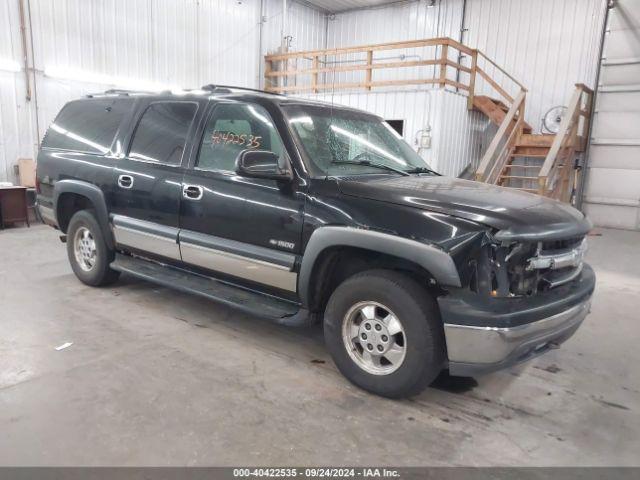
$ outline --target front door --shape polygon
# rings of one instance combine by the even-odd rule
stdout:
[[[206,120],[193,168],[185,172],[181,213],[180,247],[183,261],[197,267],[217,272],[251,286],[295,293],[297,276],[293,271],[296,257],[300,253],[304,201],[294,182],[283,182],[267,179],[256,179],[239,176],[235,171],[236,160],[240,152],[246,149],[255,149],[271,151],[288,159],[288,155],[269,113],[260,105],[241,102],[215,104]]]
[[[142,114],[138,119],[125,156],[117,161],[113,178],[113,196],[110,208],[116,243],[125,248],[139,251],[156,256],[180,260],[178,241],[179,215],[184,170],[183,162],[187,161],[189,131],[193,126],[199,103],[192,101],[154,101],[142,106]]]

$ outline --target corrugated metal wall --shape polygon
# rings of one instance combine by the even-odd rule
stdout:
[[[88,92],[103,90],[110,85],[98,75],[187,87],[218,83],[255,87],[261,84],[262,54],[276,50],[281,44],[282,14],[281,0],[106,0],[30,0],[40,133],[36,134],[34,101],[25,102],[23,73],[0,72],[0,180],[14,180],[11,167],[19,156],[34,156],[37,141],[64,102]],[[566,103],[571,85],[577,81],[592,83],[595,66],[593,59],[605,0],[568,0],[564,2],[549,0],[467,0],[465,42],[483,49],[531,89],[527,117],[536,129],[542,112],[554,105]],[[427,2],[406,2],[385,7],[330,15],[296,2],[289,2],[286,33],[290,37],[290,49],[299,50],[440,36],[459,38],[463,17],[463,0],[443,0],[430,7]],[[3,60],[21,61],[18,0],[8,0],[0,5],[0,65]],[[404,113],[408,125],[417,126],[408,135],[412,137],[423,123],[425,104],[418,101],[411,108],[417,115]],[[394,92],[386,100],[376,100],[375,104],[409,105]],[[450,152],[462,152],[461,137],[452,136]],[[75,77],[71,80],[43,75],[51,71]],[[93,83],[78,78],[77,72],[94,74]],[[397,54],[424,56],[429,52],[406,51]],[[394,72],[376,72],[377,77],[400,75]],[[441,150],[438,155],[443,159],[455,156]],[[461,129],[471,125],[472,121],[458,125]],[[406,68],[401,75],[414,74]],[[434,135],[438,126],[434,117]]]
[[[499,0],[468,0],[465,14],[463,43],[471,47],[480,49],[524,85],[528,89],[526,109],[526,119],[536,132],[540,130],[542,116],[552,107],[567,104],[576,83],[584,83],[590,87],[594,86],[598,63],[599,49],[606,9],[606,0],[547,0],[525,1]],[[507,87],[508,81],[497,75],[498,82]],[[493,71],[489,69],[488,74],[493,75]]]
[[[464,28],[463,43],[481,50],[528,88],[526,118],[536,132],[540,131],[542,115],[551,107],[567,103],[576,83],[595,84],[598,52],[606,8],[606,0],[536,0],[440,0],[432,8],[425,2],[408,2],[377,8],[349,12],[329,17],[327,41],[328,48],[335,47],[447,36],[458,40]],[[412,140],[418,130],[423,128],[424,109],[430,109],[433,143],[431,151],[423,152],[434,167],[445,173],[457,173],[469,163],[477,165],[490,138],[487,132],[493,130],[474,113],[467,112],[460,97],[452,92],[441,96],[411,92],[386,91],[368,94],[344,94],[333,96],[339,103],[367,109],[389,119],[389,104],[407,105],[400,118],[405,119],[407,140]],[[433,66],[402,69],[374,71],[374,80],[434,77]],[[436,51],[432,48],[397,50],[392,54],[396,59],[411,60],[435,58]],[[481,66],[506,90],[515,96],[518,87],[485,61]],[[326,82],[361,82],[365,72],[348,72],[333,75],[327,74]],[[477,79],[478,90],[496,97],[496,93],[483,79]],[[348,57],[340,57],[340,61],[364,63],[364,54],[355,54]],[[316,98],[332,98],[329,93],[322,95],[305,95]],[[463,63],[469,64],[471,59],[463,57]],[[380,55],[376,54],[373,59],[381,60]]]
[[[427,2],[412,2],[384,7],[353,11],[330,16],[328,22],[327,45],[331,48],[448,36],[458,38],[462,16],[462,0],[448,0],[438,3],[433,7],[429,7]],[[436,47],[421,47],[374,53],[374,61],[412,61],[434,59],[436,54]],[[433,65],[411,68],[377,70],[373,72],[373,79],[379,81],[393,79],[428,78],[435,76]],[[365,71],[327,74],[327,82],[344,83],[364,81]],[[348,63],[366,63],[366,53],[327,58],[329,65]]]
[[[534,2],[526,0],[467,0],[465,9],[463,0],[441,0],[433,7],[429,7],[427,2],[412,2],[372,9],[348,12],[329,17],[327,43],[331,47],[378,43],[443,36],[459,39],[461,28],[464,28],[463,43],[481,50],[528,88],[526,118],[536,132],[540,130],[542,117],[550,108],[567,103],[576,83],[594,84],[598,61],[597,57],[606,7],[606,0],[538,0]],[[386,70],[373,72],[376,80],[428,77],[433,76],[433,67],[418,67],[394,71]],[[399,50],[393,54],[408,60],[434,58],[434,48]],[[513,93],[513,84],[490,65],[481,65],[507,90]],[[356,82],[363,80],[364,72],[350,72],[335,75],[335,82]],[[478,88],[492,95],[497,94],[480,78]],[[364,54],[355,54],[344,59],[349,62],[364,62]],[[469,58],[463,60],[468,66]]]
[[[33,131],[31,114],[29,106],[25,99],[26,91],[23,71],[10,71],[20,68],[22,51],[19,32],[19,14],[17,2],[1,2],[0,7],[0,181],[15,181],[13,167],[16,163],[17,159],[22,157],[31,158],[33,153],[31,133]]]
[[[101,91],[110,86],[99,78],[105,76],[169,86],[189,88],[213,83],[255,86],[259,75],[257,58],[260,30],[259,1],[230,2],[226,0],[187,0],[180,2],[169,2],[161,0],[111,0],[107,2],[72,0],[31,0],[34,58],[37,80],[39,121],[44,131],[66,101],[92,91]],[[79,81],[62,78],[67,72],[78,72]],[[91,78],[83,78],[85,74],[99,77],[96,84]]]

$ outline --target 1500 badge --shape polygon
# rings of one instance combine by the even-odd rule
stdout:
[[[270,239],[269,242],[270,244],[281,248],[285,248],[291,250],[295,249],[295,244],[292,242],[283,241],[283,240]]]

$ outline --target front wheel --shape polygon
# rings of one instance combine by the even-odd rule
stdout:
[[[111,284],[119,278],[119,272],[112,270],[109,265],[114,260],[115,252],[107,247],[101,228],[91,210],[82,210],[74,214],[70,221],[67,233],[67,253],[72,268],[77,277],[84,283],[91,286],[101,286]]]
[[[411,278],[401,273],[384,270],[372,270],[355,275],[344,282],[333,292],[326,309],[324,323],[325,342],[339,370],[353,383],[366,390],[386,397],[399,398],[417,394],[432,382],[444,367],[446,358],[444,335],[437,305],[428,291]]]

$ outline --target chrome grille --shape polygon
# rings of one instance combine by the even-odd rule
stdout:
[[[576,278],[582,270],[584,258],[587,250],[587,243],[586,238],[565,240],[558,242],[540,242],[535,255],[528,259],[526,269],[529,271],[538,271],[541,275],[541,281],[545,283],[547,288],[553,288],[568,282]]]

